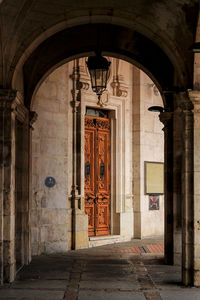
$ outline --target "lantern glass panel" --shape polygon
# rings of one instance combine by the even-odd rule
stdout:
[[[96,84],[96,76],[95,72],[96,74],[95,70],[90,70],[90,74],[91,80],[92,88],[94,88]]]
[[[101,87],[103,85],[102,70],[101,69],[97,69],[96,72],[96,85],[97,87]]]
[[[102,75],[103,79],[104,86],[106,89],[107,81],[108,70],[103,70],[103,77]]]

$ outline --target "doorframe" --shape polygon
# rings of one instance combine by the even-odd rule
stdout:
[[[81,194],[84,195],[84,160],[85,156],[84,149],[85,127],[85,122],[84,124],[86,109],[89,107],[97,109],[104,109],[109,111],[109,115],[111,128],[111,174],[110,172],[111,180],[111,194],[110,211],[110,215],[111,235],[120,235],[121,231],[121,225],[120,214],[125,212],[125,157],[125,139],[126,141],[125,132],[125,99],[120,97],[110,96],[107,93],[108,99],[108,105],[102,106],[97,105],[97,97],[93,94],[92,96],[88,91],[84,91],[81,96],[81,150]]]

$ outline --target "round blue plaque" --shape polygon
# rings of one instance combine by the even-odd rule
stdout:
[[[45,181],[45,185],[50,188],[54,187],[56,183],[56,182],[55,178],[51,177],[46,177]]]

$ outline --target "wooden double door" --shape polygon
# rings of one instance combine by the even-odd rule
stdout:
[[[85,116],[85,211],[88,216],[88,232],[89,236],[106,235],[110,234],[110,122],[109,118],[99,117]]]

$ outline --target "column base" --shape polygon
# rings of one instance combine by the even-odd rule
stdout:
[[[196,287],[200,287],[200,270],[194,270],[194,286]]]
[[[193,270],[189,269],[191,270],[186,269],[182,269],[182,283],[186,286],[192,286],[194,285],[193,278]]]
[[[11,263],[13,264],[5,265],[4,266],[4,282],[10,283],[14,281],[15,279],[16,267],[15,263]]]
[[[88,215],[81,211],[81,210],[77,208],[73,210],[73,216],[75,221],[74,224],[74,228],[73,236],[74,234],[73,246],[74,250],[79,249],[87,248],[89,247],[88,240]]]

